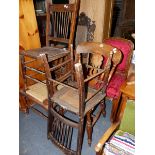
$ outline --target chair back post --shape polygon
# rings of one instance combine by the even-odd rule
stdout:
[[[82,67],[81,63],[76,63],[75,66],[75,70],[77,83],[79,95],[79,126],[78,135],[83,135],[83,131],[84,127],[83,128],[84,119],[85,103],[85,88],[84,79]],[[77,143],[77,154],[79,155],[81,154],[82,146],[83,139],[82,136],[78,136]]]
[[[26,83],[27,83],[26,79],[24,75],[26,74],[26,70],[24,66],[24,64],[25,60],[24,55],[20,55],[21,64],[22,74],[21,74],[24,81],[24,87],[23,88],[25,93],[26,89]]]
[[[79,4],[75,2],[74,9],[71,21],[73,21],[72,25],[71,23],[71,30],[70,35],[69,39],[70,37],[69,41],[68,45],[69,45],[68,49],[72,48],[70,47],[71,43],[73,46],[73,42],[75,30],[76,23],[78,10],[79,6],[78,8]]]
[[[48,98],[52,96],[53,96],[54,92],[53,87],[53,83],[51,80],[49,83],[49,79],[51,79],[51,73],[48,62],[47,60],[48,60],[47,54],[40,54],[41,62],[42,60],[43,64],[46,74],[45,75],[46,79],[46,83],[48,91]]]
[[[81,63],[81,56],[79,52],[78,54],[76,50],[75,57],[75,63]]]
[[[70,50],[71,54],[70,52],[71,60],[71,66],[72,76],[71,77],[73,82],[74,78],[74,53],[73,44],[71,44],[70,46]]]
[[[122,54],[121,51],[115,48],[114,47],[110,53],[110,56],[112,59],[113,64],[109,74],[108,80],[108,84],[109,83],[112,77],[112,76],[116,70],[117,65],[121,62],[122,58]]]
[[[85,101],[85,94],[84,79],[83,72],[81,63],[76,63],[75,66],[76,80],[77,80],[79,95],[79,116],[81,120],[84,116]]]
[[[107,61],[105,65],[105,68],[111,68],[112,65],[112,69],[111,70],[109,69],[104,73],[101,75],[100,80],[104,81],[106,83],[106,87],[107,86],[111,78],[114,71],[114,66],[112,64],[113,53],[114,52],[110,51],[108,60]]]

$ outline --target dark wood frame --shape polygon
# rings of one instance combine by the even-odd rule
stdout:
[[[26,80],[28,78],[32,80],[30,81],[40,82],[45,84],[46,86],[46,82],[42,81],[46,79],[44,70],[42,71],[38,70],[37,68],[39,65],[37,64],[33,66],[30,68],[27,67],[27,64],[33,63],[41,60],[40,58],[40,54],[47,54],[48,56],[48,62],[51,63],[52,63],[71,53],[71,52],[65,49],[62,49],[50,47],[45,47],[43,48],[33,49],[25,51],[23,51],[20,53],[21,71],[22,71],[21,74],[23,81],[23,85],[20,89],[20,100],[24,100],[25,102],[25,104],[21,106],[25,106],[26,110],[23,111],[29,113],[29,108],[31,108],[35,113],[36,111],[38,115],[39,114],[44,117],[47,118],[47,116],[42,113],[42,112],[33,106],[36,104],[37,104],[47,111],[48,109],[48,98],[44,100],[44,102],[43,103],[39,101],[39,100],[28,94],[26,92],[28,86]],[[40,76],[41,74],[45,77],[43,79],[37,80],[36,81],[36,77],[31,77],[31,74],[26,73],[26,68],[30,69],[39,74]],[[58,80],[62,80],[64,79],[60,79]],[[28,58],[29,60],[25,59]],[[35,67],[36,65],[37,67]],[[43,65],[42,66],[43,68]]]
[[[80,2],[78,2],[74,4],[52,4],[47,1],[47,5],[46,18],[46,46],[50,46],[49,42],[51,41],[63,43],[67,43],[68,47],[66,47],[70,49],[70,45],[73,44],[74,35],[75,31],[75,27],[77,14],[79,3]],[[70,26],[70,31],[69,29],[70,35],[69,33],[69,38],[65,38],[67,37],[63,34],[64,36],[60,38],[60,37],[56,36],[58,37],[51,37],[50,34],[51,30],[50,32],[50,21],[51,23],[50,17],[52,13],[53,12],[58,12],[62,13],[64,12],[68,12],[72,15],[72,19],[69,19],[71,24],[72,25],[67,25],[68,26]],[[58,29],[63,29],[63,27],[66,27],[66,25],[65,26],[58,26]],[[64,17],[62,18],[68,18],[66,17],[68,16]],[[65,23],[67,24],[67,22]]]

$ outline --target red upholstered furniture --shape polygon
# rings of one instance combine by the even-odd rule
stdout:
[[[128,40],[121,38],[116,38],[112,37],[112,38],[105,39],[103,42],[108,44],[121,50],[123,57],[122,55],[122,60],[120,64],[118,65],[114,74],[108,86],[106,93],[107,97],[112,100],[113,104],[112,106],[111,117],[111,121],[113,122],[115,118],[117,106],[118,106],[120,95],[120,87],[124,84],[127,79],[128,72],[131,62],[132,55],[134,46],[132,42]]]

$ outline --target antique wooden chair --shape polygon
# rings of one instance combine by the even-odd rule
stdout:
[[[111,121],[114,121],[115,117],[117,111],[116,110],[118,106],[120,97],[120,87],[125,83],[126,83],[127,78],[129,69],[131,62],[131,60],[133,52],[134,46],[132,42],[126,39],[120,38],[111,37],[113,38],[104,39],[103,43],[105,43],[114,47],[118,48],[122,53],[122,60],[120,64],[116,67],[116,70],[107,88],[106,93],[106,97],[112,100],[113,104],[112,106],[111,117]]]
[[[116,121],[111,123],[111,125],[99,140],[95,147],[96,155],[106,155],[106,152],[114,152],[110,154],[119,154],[121,153],[119,152],[123,152],[120,154],[129,154],[130,153],[123,153],[124,152],[133,150],[132,151],[134,152],[135,147],[134,144],[135,126],[135,101],[133,100],[128,100],[128,101],[123,103],[120,108],[119,111],[119,113],[117,113],[117,117],[118,117]],[[116,136],[124,136],[123,139],[125,139],[124,141],[120,141],[121,139],[118,140]],[[113,143],[116,141],[120,142],[120,146],[116,143],[117,144]],[[131,146],[130,140],[132,136],[133,142]],[[115,141],[113,142],[109,141],[111,140]],[[129,147],[130,148],[128,149],[125,147]],[[113,137],[114,139],[114,140],[112,139]],[[128,135],[126,136],[124,135]],[[129,149],[131,148],[133,149]],[[129,138],[128,136],[129,135]]]
[[[29,112],[29,108],[31,108],[33,111],[38,113],[47,118],[47,114],[46,116],[40,109],[35,107],[36,104],[40,106],[47,111],[48,109],[48,95],[46,83],[46,79],[45,74],[44,67],[41,60],[40,59],[40,54],[44,53],[47,54],[48,59],[48,63],[57,60],[62,59],[60,58],[66,59],[71,53],[72,52],[64,49],[59,49],[47,47],[45,47],[43,48],[36,49],[24,51],[20,53],[20,57],[22,72],[21,72],[24,83],[24,88],[21,88],[20,91],[20,95],[21,95],[25,98],[27,106],[27,112]],[[54,78],[58,78],[60,81],[60,74],[56,74]]]
[[[46,55],[42,54],[41,56],[44,64],[46,74],[46,78],[48,90],[48,98],[49,102],[48,111],[48,138],[61,149],[67,154],[80,155],[81,153],[83,137],[84,129],[84,121],[86,118],[86,123],[88,138],[88,144],[91,145],[92,135],[92,128],[95,123],[99,117],[102,110],[101,107],[96,115],[96,116],[92,117],[92,114],[98,104],[104,100],[105,96],[105,90],[107,85],[110,80],[114,70],[121,58],[121,52],[115,48],[111,46],[104,44],[90,42],[86,43],[82,43],[77,47],[76,52],[76,63],[77,64],[73,65],[73,56],[71,55],[70,59],[65,60],[61,63],[54,67],[50,67],[47,60]],[[64,81],[62,82],[53,78],[53,72],[58,69],[68,64],[72,67],[68,71],[64,71],[62,76]],[[95,55],[98,59],[100,66],[93,66],[93,63],[90,58]],[[82,63],[82,54],[87,54],[87,61]],[[100,65],[105,57],[107,60],[102,70]],[[94,83],[98,83],[98,87],[94,89],[90,84],[96,82]],[[77,136],[77,140],[72,138],[73,135]],[[76,144],[73,143],[74,140]]]
[[[46,29],[46,46],[53,46],[53,45],[61,48],[68,47],[66,48],[70,49],[70,45],[73,44],[74,35],[75,31],[75,27],[77,14],[79,4],[79,0],[78,0],[73,4],[52,4],[47,1],[47,7]]]

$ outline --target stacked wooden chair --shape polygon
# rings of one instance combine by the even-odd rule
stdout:
[[[39,55],[43,53],[49,55],[47,56],[48,62],[49,63],[60,59],[64,59],[69,56],[71,52],[65,49],[61,49],[46,47],[42,48],[24,51],[20,53],[20,59],[22,71],[21,73],[24,81],[24,87],[20,89],[20,95],[22,95],[25,99],[27,106],[27,112],[29,112],[29,108],[36,112],[42,116],[45,116],[47,119],[47,115],[44,114],[42,110],[35,105],[38,105],[44,109],[46,112],[48,109],[48,92],[46,82],[45,72],[44,67],[41,60]],[[62,79],[59,79],[60,75],[61,74],[56,74],[58,75],[54,77],[60,80]]]
[[[45,3],[47,3],[46,18],[46,46],[60,48],[62,49],[65,48],[69,50],[71,50],[71,45],[75,46],[74,45],[73,41],[74,39],[76,27],[77,15],[79,8],[79,0],[76,0],[74,3],[70,4],[53,4],[48,1]],[[60,59],[55,61],[51,63],[50,62],[51,66],[56,65],[60,63],[62,63],[63,59]],[[55,72],[56,76],[60,76],[59,75],[61,71],[62,70],[58,70]]]
[[[95,110],[98,105],[102,104],[106,95],[106,89],[109,82],[113,74],[116,67],[119,63],[121,59],[121,52],[117,49],[109,45],[99,43],[90,42],[86,43],[82,43],[77,47],[76,52],[76,61],[75,66],[73,60],[73,53],[56,66],[49,66],[48,57],[45,53],[40,55],[42,61],[44,65],[46,77],[46,82],[48,90],[48,103],[49,101],[48,110],[48,138],[66,154],[79,155],[81,154],[83,137],[84,133],[85,121],[86,119],[86,125],[88,137],[88,144],[91,145],[92,137],[92,130],[93,126],[99,117],[102,110],[102,105],[96,115],[97,116],[92,115],[93,111]],[[59,69],[63,70],[61,71],[61,80],[54,78],[54,72]],[[99,62],[100,61],[99,66],[94,66],[93,62],[91,58],[95,56]],[[82,62],[82,55],[87,53],[87,58],[85,62]],[[64,70],[66,65],[71,66],[68,70]],[[101,70],[101,65],[104,60],[104,65]],[[99,87],[93,87],[95,82]],[[72,139],[73,135],[77,137],[77,139]],[[75,140],[76,144],[72,142]]]
[[[46,110],[48,109],[47,90],[44,69],[40,60],[39,54],[44,53],[48,55],[48,62],[50,66],[54,66],[59,64],[59,62],[62,62],[65,56],[72,50],[71,48],[71,44],[73,44],[75,29],[76,18],[79,5],[79,0],[72,4],[52,4],[47,1],[47,8],[46,13],[47,11],[46,22],[46,47],[39,48],[32,50],[32,49],[24,51],[20,53],[22,73],[21,73],[24,80],[24,88],[20,89],[20,95],[26,97],[27,111],[28,112],[30,107],[31,108],[42,115],[44,114],[34,106],[36,103],[42,107]],[[62,70],[57,70],[55,73],[55,78],[59,78]],[[64,49],[61,48],[67,47],[68,50]],[[52,47],[49,45],[53,44],[54,46]],[[67,68],[63,69],[66,70]]]

